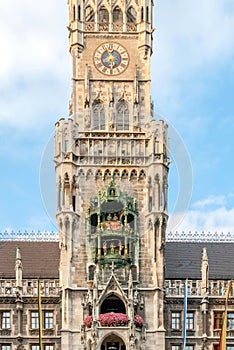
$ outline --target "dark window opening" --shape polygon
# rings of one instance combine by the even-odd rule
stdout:
[[[101,308],[100,313],[103,314],[112,312],[115,313],[122,313],[126,314],[126,309],[124,304],[123,301],[116,296],[115,295],[111,295],[104,300],[101,306]]]

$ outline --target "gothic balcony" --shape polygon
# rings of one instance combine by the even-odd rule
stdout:
[[[98,320],[98,326],[101,327],[129,327],[130,320],[127,314],[122,313],[108,312],[109,313],[104,313],[99,315]],[[135,314],[134,319],[134,323],[137,329],[142,329],[144,322],[141,316]],[[84,319],[83,324],[86,328],[90,328],[93,324],[93,317],[94,316],[90,315]]]

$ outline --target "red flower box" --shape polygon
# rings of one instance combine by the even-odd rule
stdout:
[[[128,316],[126,314],[120,313],[107,313],[103,314],[100,314],[98,321],[100,322],[101,326],[106,326],[110,327],[117,326],[125,326],[128,324],[129,320]]]
[[[137,314],[135,314],[134,318],[134,322],[137,327],[142,327],[144,325],[144,321],[142,317]]]
[[[83,322],[83,325],[88,328],[90,328],[93,322],[93,316],[91,315],[87,316],[86,316]]]

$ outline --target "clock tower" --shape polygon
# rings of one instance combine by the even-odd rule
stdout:
[[[69,44],[72,61],[72,91],[69,106],[69,119],[62,118],[56,123],[55,144],[55,160],[57,195],[57,218],[60,240],[60,272],[62,317],[61,348],[72,350],[114,350],[165,349],[165,335],[163,311],[164,295],[164,250],[167,219],[168,146],[167,125],[161,120],[156,122],[153,118],[153,109],[150,94],[150,59],[152,52],[152,2],[147,0],[124,2],[120,0],[115,1],[69,0]]]

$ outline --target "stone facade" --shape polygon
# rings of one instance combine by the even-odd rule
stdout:
[[[113,3],[103,0],[98,2],[69,0],[69,39],[72,62],[72,90],[68,119],[62,118],[56,123],[54,160],[56,173],[58,242],[22,242],[19,236],[17,241],[6,242],[2,236],[0,260],[3,272],[0,271],[0,350],[39,350],[38,299],[38,282],[41,286],[43,350],[182,350],[183,334],[184,283],[187,282],[188,294],[187,331],[187,350],[213,350],[217,349],[228,280],[233,278],[233,274],[210,273],[209,252],[194,243],[190,254],[193,258],[185,257],[189,250],[189,244],[184,247],[179,240],[175,246],[169,241],[166,246],[168,172],[169,168],[167,124],[161,120],[155,121],[153,117],[153,106],[150,95],[150,59],[152,51],[152,2],[147,0],[125,2],[118,0]],[[234,305],[231,301],[228,317],[228,350],[233,350],[232,340],[234,325]],[[212,247],[210,256],[214,256]],[[36,261],[37,254],[41,260]]]

